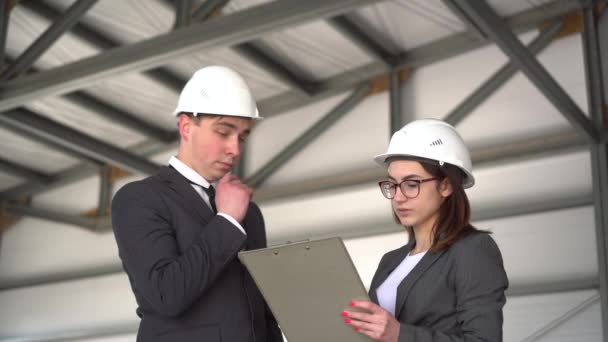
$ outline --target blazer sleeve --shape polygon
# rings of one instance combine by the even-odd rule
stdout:
[[[121,259],[134,287],[159,314],[167,316],[177,316],[188,308],[214,281],[225,266],[234,259],[240,249],[244,246],[246,237],[226,219],[217,215],[207,223],[213,229],[201,229],[201,233],[187,250],[179,252],[174,230],[169,221],[170,214],[169,209],[160,196],[148,185],[141,182],[127,184],[114,197],[112,204],[112,223]]]
[[[503,265],[501,254],[494,240],[487,233],[480,233],[469,237],[458,246],[454,245],[454,255],[453,274],[457,299],[456,308],[456,315],[461,328],[461,332],[454,334],[432,330],[424,327],[402,324],[399,338],[400,342],[412,341],[425,342],[502,342],[502,332],[503,318],[502,309],[506,301],[504,292],[508,286],[508,280]]]

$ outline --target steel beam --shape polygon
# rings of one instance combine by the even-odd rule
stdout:
[[[191,21],[191,14],[193,2],[192,0],[174,0],[175,10],[175,18],[174,29],[178,29],[189,25]]]
[[[400,81],[400,75],[398,71],[394,71],[389,74],[389,104],[390,126],[389,137],[403,126],[402,111],[402,91]]]
[[[265,117],[269,117],[320,101],[352,89],[356,85],[387,73],[386,65],[382,62],[376,61],[357,68],[350,70],[320,82],[318,90],[313,96],[304,96],[298,91],[287,91],[260,101],[258,107]],[[471,40],[470,33],[466,32],[452,35],[399,54],[395,69],[414,68],[420,67],[465,53],[492,43],[488,40]],[[504,22],[516,32],[526,32],[536,28],[547,21],[551,21],[573,11],[581,9],[587,2],[576,0],[559,0],[504,18]]]
[[[603,336],[603,341],[608,342],[608,235],[608,147],[606,141],[592,144],[591,151],[592,182],[594,191],[594,204],[596,231],[596,238],[598,258],[599,290],[602,316]],[[600,36],[604,39],[608,38],[608,31],[598,33],[598,26],[593,7],[583,9],[583,50],[589,110],[591,118],[600,130],[608,125],[608,119],[604,118],[603,108],[605,104],[604,91],[605,84],[603,78],[602,67],[608,67],[608,62],[602,60],[608,57],[608,51],[601,51],[599,43]]]
[[[508,62],[487,80],[473,91],[474,92],[457,105],[443,120],[455,126],[463,120],[481,104],[484,102],[514,76],[519,69],[512,63]],[[559,33],[562,27],[562,22],[556,22],[539,34],[528,46],[529,51],[534,54],[537,54],[548,46]]]
[[[5,190],[0,193],[0,200],[9,200],[16,199],[20,196],[27,194],[31,195],[59,188],[84,179],[95,176],[98,172],[99,167],[103,164],[96,161],[96,163],[82,163],[52,175],[53,179],[51,182],[43,186],[35,183],[26,183]],[[145,141],[126,150],[135,155],[147,157],[166,152],[172,149],[177,149],[177,143],[167,144],[160,143],[154,140]]]
[[[288,91],[258,102],[258,106],[265,117],[269,117],[320,101],[352,89],[356,85],[384,74],[386,68],[382,62],[374,62],[359,68],[348,71],[326,80],[321,84],[321,89],[313,96],[306,96],[298,91]],[[489,41],[477,42],[472,42],[467,34],[457,34],[409,51],[400,58],[400,68],[422,66],[467,52],[490,43]],[[587,4],[578,0],[558,0],[504,19],[506,23],[517,32],[524,32],[531,29],[535,29],[541,24],[548,20],[554,20]],[[54,176],[57,180],[47,187],[42,187],[35,184],[25,184],[0,193],[0,198],[14,198],[24,193],[35,193],[66,184],[95,174],[95,170],[83,165],[81,169],[77,167]],[[162,152],[176,147],[171,145],[166,147],[160,147],[157,152]],[[142,145],[145,146],[152,145],[156,146],[156,141],[151,140]]]
[[[87,109],[107,119],[112,122],[117,123],[123,126],[150,138],[163,142],[168,143],[176,141],[179,134],[175,131],[169,131],[153,125],[141,119],[134,115],[112,105],[105,101],[81,91],[63,95],[62,98],[76,105]]]
[[[555,294],[569,292],[591,290],[598,290],[599,282],[597,278],[593,277],[594,278],[585,278],[569,280],[561,280],[563,281],[535,284],[522,284],[507,288],[506,294],[508,298],[538,295]]]
[[[86,154],[67,147],[57,142],[52,138],[40,135],[19,124],[15,124],[11,121],[3,121],[3,117],[6,113],[0,113],[0,125],[4,126],[7,129],[18,135],[41,144],[49,148],[66,155],[79,160],[82,162],[83,167],[87,167],[92,165],[97,167],[102,164],[99,160],[91,157]],[[37,188],[43,187],[42,184],[34,183],[33,186]]]
[[[64,14],[52,23],[50,27],[37,39],[16,59],[14,63],[5,70],[0,77],[0,79],[5,80],[12,77],[18,77],[27,71],[43,53],[47,51],[59,38],[81,19],[81,18],[98,0],[78,0],[68,8]]]
[[[193,20],[202,21],[209,19],[211,16],[225,6],[230,0],[207,0],[197,8],[192,15]]]
[[[599,133],[597,129],[580,108],[538,61],[525,47],[513,32],[485,1],[447,0],[452,2],[463,10],[497,45],[527,77],[564,116],[573,126],[585,134],[589,141],[597,143],[599,139]]]
[[[521,141],[509,143],[503,143],[493,146],[475,149],[471,153],[473,164],[476,168],[497,165],[573,152],[584,150],[587,146],[585,140],[572,131],[541,136]],[[386,170],[379,168],[367,168],[356,171],[325,176],[298,182],[258,188],[254,193],[254,199],[259,202],[279,200],[299,196],[306,196],[318,192],[350,187],[374,182],[386,176]]]
[[[292,142],[256,172],[245,181],[247,184],[255,188],[259,186],[278,169],[304,148],[313,140],[320,135],[349,112],[366,97],[370,89],[369,85],[365,84],[358,88],[347,98],[335,107],[328,113],[311,127]]]
[[[146,159],[86,135],[74,129],[56,123],[40,115],[25,109],[19,109],[0,114],[0,123],[7,125],[11,127],[15,127],[52,141],[56,144],[99,161],[118,166],[130,171],[151,174],[157,171],[160,166]]]
[[[478,26],[468,15],[465,11],[463,11],[460,7],[455,5],[452,1],[446,0],[442,0],[442,3],[467,27],[473,38],[483,40],[488,39],[486,35]]]
[[[72,225],[78,227],[85,228],[94,231],[101,229],[107,230],[111,225],[110,218],[93,219],[87,217],[63,213],[51,210],[23,206],[9,203],[5,205],[5,209],[9,212],[15,215],[25,216],[49,221]]]
[[[99,32],[93,27],[85,23],[76,23],[70,32],[80,39],[90,44],[100,50],[108,50],[120,46],[121,43]],[[184,80],[172,71],[166,68],[157,68],[144,71],[143,74],[167,88],[176,92],[180,92],[185,83]],[[24,1],[19,4],[29,11],[33,12],[51,22],[61,15],[61,11],[47,4],[43,1]]]
[[[565,313],[559,317],[553,320],[543,327],[522,340],[522,342],[531,342],[538,341],[552,331],[574,317],[588,308],[592,305],[599,301],[600,297],[599,294],[594,294],[592,296],[573,308],[569,310]]]
[[[4,159],[0,158],[0,169],[1,171],[23,179],[30,182],[43,185],[50,183],[52,180],[52,176],[44,174],[40,172]]]
[[[296,0],[284,0],[284,1],[272,2],[194,25],[127,46],[116,48],[95,56],[49,70],[38,74],[30,75],[8,82],[0,88],[0,110],[6,110],[18,107],[34,99],[47,96],[63,94],[81,88],[86,87],[96,82],[128,72],[149,69],[186,55],[206,49],[232,45],[257,38],[264,34],[313,20],[321,19],[352,10],[364,5],[370,5],[381,0],[337,0],[333,1],[319,0],[300,1]]]
[[[316,90],[316,87],[314,83],[304,79],[298,75],[293,70],[294,68],[289,66],[284,62],[273,56],[269,52],[267,47],[261,42],[249,42],[236,45],[233,48],[239,55],[250,61],[271,74],[294,89],[302,92],[307,95],[313,94]]]
[[[371,35],[363,30],[360,25],[357,24],[355,20],[345,15],[341,15],[328,20],[328,23],[335,29],[348,38],[351,42],[355,44],[370,56],[384,63],[388,71],[397,60],[396,54],[391,53],[389,49],[384,46],[387,44],[382,44],[377,38],[371,37]]]

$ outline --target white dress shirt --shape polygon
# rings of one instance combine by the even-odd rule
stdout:
[[[395,311],[397,292],[397,288],[418,263],[426,253],[426,251],[412,255],[407,255],[397,268],[395,268],[383,283],[377,288],[376,292],[379,304],[382,307],[394,315],[395,315]]]
[[[191,182],[191,184],[194,189],[201,197],[206,204],[211,208],[209,197],[206,191],[202,188],[209,189],[210,183],[199,174],[191,168],[174,156],[172,156],[169,161],[169,165],[170,165],[174,168],[182,175]],[[218,212],[217,215],[223,216],[245,234],[246,234],[244,229],[239,222],[229,215],[224,213]]]

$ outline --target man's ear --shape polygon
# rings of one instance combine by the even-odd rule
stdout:
[[[192,118],[187,115],[179,115],[178,120],[178,129],[180,136],[182,140],[187,141],[189,140],[190,136],[191,127],[193,123]]]
[[[451,183],[447,177],[440,182],[439,187],[439,191],[441,196],[445,198],[449,197],[453,192],[453,188]]]

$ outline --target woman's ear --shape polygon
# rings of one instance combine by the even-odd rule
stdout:
[[[453,188],[451,183],[447,177],[446,176],[439,184],[439,192],[442,197],[446,198],[450,196],[453,192]]]

